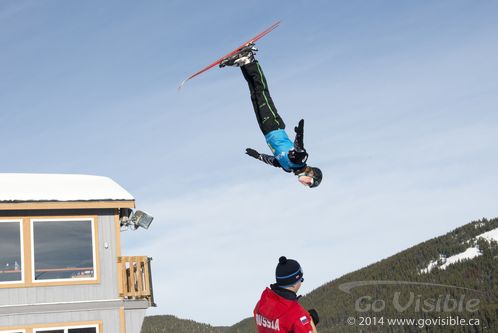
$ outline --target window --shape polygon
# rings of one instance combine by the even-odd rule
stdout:
[[[0,284],[4,283],[21,282],[23,281],[22,268],[23,261],[22,226],[21,220],[0,220]]]
[[[98,327],[97,325],[93,325],[91,326],[87,326],[81,327],[83,326],[75,327],[58,328],[36,329],[33,330],[34,333],[99,333]]]
[[[87,328],[78,328],[68,329],[68,333],[97,333],[97,331],[96,327],[89,327]]]
[[[51,280],[96,280],[95,266],[95,245],[94,226],[93,219],[89,218],[79,218],[77,219],[32,219],[32,224],[33,278],[33,282]],[[77,333],[96,332],[94,331],[88,331],[69,330],[69,333]],[[60,330],[51,330],[42,332],[63,333],[67,332]]]

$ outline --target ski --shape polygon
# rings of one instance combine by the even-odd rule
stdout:
[[[225,55],[206,67],[193,74],[187,78],[182,82],[178,88],[180,90],[184,85],[188,81],[193,78],[210,69],[215,66],[220,64],[222,60],[235,54],[241,50],[241,49],[249,44],[253,43],[265,36],[278,27],[281,21],[277,21],[270,26],[266,29],[248,41],[237,48],[231,52]]]

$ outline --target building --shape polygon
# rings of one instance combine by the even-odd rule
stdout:
[[[19,174],[0,174],[0,333],[139,333],[146,309],[154,305],[150,264],[151,258],[144,256],[125,257],[121,255],[120,231],[122,225],[135,205],[135,199],[125,190],[109,178],[83,175]]]

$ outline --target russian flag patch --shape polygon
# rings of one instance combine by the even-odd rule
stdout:
[[[306,316],[302,316],[300,319],[300,320],[302,324],[303,325],[307,325],[305,324],[309,323],[309,321],[307,317]]]

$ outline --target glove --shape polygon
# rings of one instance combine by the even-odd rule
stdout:
[[[299,152],[305,152],[304,147],[303,139],[304,137],[304,119],[301,119],[298,124],[294,129],[296,133],[296,136],[294,142],[294,148]]]
[[[296,134],[298,135],[302,135],[304,131],[304,119],[301,119],[298,124],[299,125],[294,128]]]
[[[246,148],[246,154],[254,158],[259,159],[260,157],[260,153],[259,153],[255,150],[251,148]]]
[[[308,312],[310,315],[312,319],[314,324],[317,325],[319,322],[319,318],[318,313],[315,309],[311,309],[309,310],[308,311]]]
[[[297,151],[296,149],[290,149],[288,153],[288,157],[290,161],[297,164],[301,164],[306,162],[308,157],[306,150]]]

